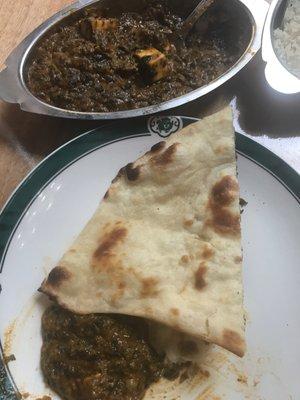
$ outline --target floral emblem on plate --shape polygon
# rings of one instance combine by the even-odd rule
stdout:
[[[181,129],[182,129],[183,125],[182,119],[180,117],[168,116],[155,116],[148,119],[148,129],[151,133],[155,133],[162,137],[167,137]]]

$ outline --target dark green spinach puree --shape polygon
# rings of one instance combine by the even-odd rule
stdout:
[[[45,380],[49,386],[65,400],[138,400],[142,399],[147,388],[162,377],[173,379],[178,376],[181,366],[167,362],[164,355],[158,354],[149,343],[147,324],[144,319],[120,315],[95,314],[81,315],[74,314],[55,305],[46,310],[42,319],[42,326],[43,344],[41,352],[41,366]]]
[[[249,42],[249,29],[238,17],[235,11],[231,13],[223,0],[201,17],[201,24],[190,33],[185,42],[174,40],[182,24],[182,18],[170,9],[166,0],[141,1],[143,5],[140,12],[122,12],[116,18],[111,10],[94,8],[81,14],[67,25],[61,26],[37,44],[27,70],[27,86],[34,95],[45,102],[57,107],[70,110],[86,112],[108,112],[132,109],[149,106],[175,98],[211,82],[233,66],[243,53]]]

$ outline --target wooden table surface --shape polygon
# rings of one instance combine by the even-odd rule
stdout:
[[[237,104],[241,114],[240,121],[241,129],[277,153],[299,171],[300,167],[300,121],[299,104],[286,96],[276,93],[268,87],[265,81],[263,72],[264,66],[259,53],[250,64],[232,81],[203,100],[193,102],[174,111],[182,115],[199,116],[205,115],[221,104],[235,96],[237,97]],[[18,106],[0,102],[0,209],[17,185],[32,168],[47,155],[62,144],[91,127],[99,126],[100,122],[89,122],[58,119],[27,113],[20,110]],[[4,68],[4,61],[15,46],[29,33],[44,20],[63,7],[71,3],[71,0],[16,0],[12,1],[0,0],[0,30],[1,34],[0,59],[0,68]]]

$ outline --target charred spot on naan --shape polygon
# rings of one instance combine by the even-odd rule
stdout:
[[[126,165],[125,170],[126,176],[129,181],[135,181],[139,178],[141,169],[141,166],[136,166],[135,168],[133,163],[130,163]]]
[[[100,285],[104,283],[110,288],[110,296],[106,297],[105,291],[101,297],[105,297],[107,302],[113,307],[119,307],[123,298],[125,294],[126,290],[128,290],[128,284],[127,279],[129,275],[133,275],[131,269],[127,270],[123,267],[119,260],[112,258],[109,263],[109,267],[104,269],[100,275],[96,279]]]
[[[204,245],[204,246],[201,254],[202,258],[207,260],[208,259],[212,258],[215,253],[214,249],[210,246],[207,244]]]
[[[218,182],[213,186],[209,199],[208,206],[211,212],[212,218],[207,221],[207,224],[212,227],[215,232],[222,235],[230,235],[235,236],[240,235],[240,214],[235,215],[227,208],[238,196],[238,185],[235,179],[229,175],[225,176]]]
[[[238,333],[233,331],[229,329],[225,329],[223,332],[222,339],[222,346],[227,349],[231,351],[237,355],[241,357],[244,355],[245,349],[245,343],[243,339]]]
[[[47,279],[46,281],[46,285],[56,289],[60,287],[63,283],[71,278],[71,273],[63,267],[59,266],[56,266],[49,274]]]
[[[213,209],[213,218],[211,222],[211,225],[215,232],[220,233],[218,234],[230,235],[235,236],[240,235],[240,216],[238,215],[234,215],[229,211],[225,209],[221,208],[223,209]]]
[[[237,256],[234,258],[234,262],[237,264],[241,263],[243,260],[242,256]]]
[[[183,255],[180,260],[180,263],[185,264],[186,264],[190,261],[190,257],[187,255]]]
[[[219,146],[214,149],[214,153],[218,155],[222,155],[223,154],[227,152],[225,151],[228,151],[227,147],[223,145],[221,145]]]
[[[214,204],[219,206],[220,207],[229,206],[234,200],[237,197],[238,193],[238,185],[235,179],[228,175],[226,175],[218,182],[213,186],[211,194],[211,199]]]
[[[180,310],[177,308],[172,308],[171,307],[170,312],[173,316],[178,317],[180,313]]]
[[[118,289],[121,290],[125,289],[126,287],[126,283],[122,281],[118,283]]]
[[[157,278],[153,277],[148,277],[150,278],[145,278],[141,279],[141,284],[140,297],[142,298],[153,297],[157,296],[159,292],[157,286],[159,282]]]
[[[110,189],[108,189],[105,193],[103,199],[105,199],[105,200],[109,197],[109,193]]]
[[[206,262],[201,262],[199,267],[195,273],[195,287],[197,290],[201,290],[205,288],[206,286],[207,285],[205,280],[204,277],[207,271],[207,267],[205,263]]]
[[[174,159],[179,143],[174,143],[162,152],[154,156],[150,159],[151,164],[155,167],[163,167],[171,163]]]
[[[192,219],[187,219],[189,220],[184,220],[183,222],[183,226],[186,228],[188,228],[192,226],[194,222]]]
[[[113,178],[112,183],[116,183],[120,178],[124,176],[125,171],[125,167],[122,167],[118,172],[114,179]]]
[[[134,163],[128,163],[127,165],[119,170],[116,176],[112,181],[112,183],[116,183],[117,181],[123,177],[127,178],[128,181],[135,181],[139,178],[141,170],[141,166],[134,166]]]
[[[100,240],[99,244],[93,255],[93,259],[92,266],[95,267],[101,266],[105,266],[109,267],[111,259],[114,255],[114,251],[117,246],[123,241],[127,234],[127,229],[123,226],[118,221],[113,228],[106,232],[104,230],[104,233]]]
[[[160,151],[166,146],[166,142],[165,141],[161,141],[153,145],[148,153],[155,153]]]

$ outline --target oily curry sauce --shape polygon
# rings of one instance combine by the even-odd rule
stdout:
[[[143,319],[121,315],[94,314],[82,315],[74,314],[55,305],[46,310],[42,319],[42,326],[43,344],[41,352],[41,366],[45,380],[53,390],[66,400],[137,400],[142,399],[147,388],[162,377],[173,379],[179,375],[180,365],[166,362],[163,354],[159,354],[149,345],[147,324]]]

